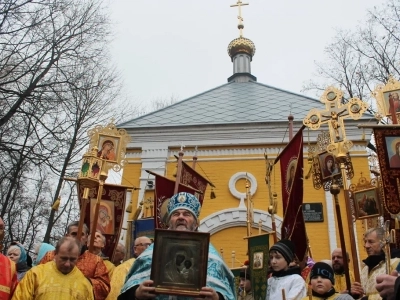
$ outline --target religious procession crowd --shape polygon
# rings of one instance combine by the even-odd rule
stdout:
[[[88,252],[87,243],[90,239],[88,227],[84,227],[82,236],[78,237],[78,221],[68,225],[66,236],[61,238],[55,247],[44,243],[36,250],[37,256],[33,262],[29,260],[26,252],[20,243],[15,243],[7,249],[7,256],[0,254],[0,299],[26,300],[69,299],[120,299],[187,299],[202,298],[216,300],[254,300],[251,284],[251,275],[247,266],[243,266],[240,276],[239,290],[236,290],[233,274],[214,247],[210,243],[208,253],[206,285],[198,291],[198,297],[193,297],[156,293],[156,288],[150,277],[152,265],[160,262],[152,261],[154,245],[148,237],[138,237],[134,244],[134,257],[124,261],[125,247],[119,243],[116,249],[113,261],[107,260],[102,253],[105,243],[105,237],[99,232],[95,232],[93,251]],[[400,259],[394,258],[390,260],[391,274],[386,274],[386,262],[383,243],[385,233],[382,228],[372,228],[364,235],[364,247],[368,255],[361,271],[360,282],[356,282],[350,271],[351,290],[346,287],[344,260],[348,259],[341,249],[334,249],[331,260],[316,262],[309,258],[303,262],[295,263],[295,245],[289,240],[280,240],[269,249],[270,258],[268,268],[266,300],[339,299],[400,299],[400,280],[396,271],[400,266]],[[187,193],[178,193],[171,198],[167,208],[169,230],[197,231],[201,205],[196,197]],[[164,282],[191,284],[199,272],[187,250],[177,249],[171,254],[173,259],[163,266],[158,268],[163,274]],[[0,236],[4,231],[4,222],[0,219]]]

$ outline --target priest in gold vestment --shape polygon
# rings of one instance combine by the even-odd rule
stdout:
[[[54,261],[39,265],[28,271],[18,285],[13,296],[12,300],[67,300],[71,299],[82,300],[94,300],[93,288],[90,282],[75,265],[78,259],[80,251],[80,246],[74,238],[67,237],[63,237],[57,244],[55,252]]]
[[[77,268],[89,279],[93,287],[95,299],[98,300],[105,300],[110,290],[110,280],[106,266],[103,261],[101,257],[89,252],[83,248],[81,253],[76,263]],[[74,237],[84,245],[87,237],[86,235],[79,240],[77,236],[78,226],[70,224],[67,228],[67,236]],[[48,251],[40,262],[42,264],[49,262],[53,260],[55,255],[55,251]],[[86,227],[86,232],[88,230]],[[85,240],[83,239],[85,236]]]
[[[134,258],[129,259],[121,264],[115,268],[113,275],[111,279],[111,290],[106,300],[116,300],[125,282],[126,277],[134,262],[137,257],[153,243],[147,236],[143,236],[135,239],[134,244]]]

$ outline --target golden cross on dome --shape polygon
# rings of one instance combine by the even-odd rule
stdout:
[[[241,0],[237,0],[237,3],[235,4],[230,5],[230,7],[238,7],[239,14],[237,18],[238,18],[239,22],[238,24],[238,28],[240,32],[240,37],[244,36],[243,35],[242,31],[244,27],[243,23],[243,19],[241,11],[241,7],[247,5],[249,5],[249,3],[242,3],[242,1]]]

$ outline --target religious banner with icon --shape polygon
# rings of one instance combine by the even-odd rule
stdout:
[[[104,235],[106,239],[106,245],[102,251],[111,261],[113,257],[114,252],[119,240],[123,223],[123,219],[125,211],[127,189],[131,188],[133,187],[109,184],[104,184],[100,205],[96,229]],[[86,209],[84,222],[89,228],[91,233],[93,231],[93,226],[91,226],[93,220],[95,203],[97,199],[98,188],[90,188],[89,195],[89,205],[86,205]],[[84,187],[78,184],[79,203],[82,203],[82,199]]]
[[[275,161],[275,162],[280,161],[282,187],[282,195],[284,218],[281,227],[282,238],[289,239],[293,241],[296,245],[296,255],[301,262],[307,251],[307,237],[304,219],[302,211],[303,197],[303,133],[304,125],[292,139]]]
[[[269,234],[262,234],[244,238],[248,240],[249,271],[250,272],[251,284],[254,299],[256,300],[265,299],[267,290],[267,275],[269,256]]]
[[[169,200],[174,194],[175,185],[175,181],[150,171],[146,170],[151,175],[155,176],[154,203],[154,216],[155,228],[159,228],[164,229],[169,228],[167,223],[168,219],[167,208]],[[199,200],[202,206],[202,197],[199,197],[203,194],[200,191],[193,188],[185,185],[181,183],[178,188],[178,192],[186,192],[195,195]]]
[[[378,85],[372,93],[372,95],[376,98],[378,111],[379,112],[377,116],[380,119],[384,117],[388,117],[392,120],[393,124],[398,124],[400,120],[400,82],[392,76],[390,76],[387,83],[384,85]]]
[[[112,120],[110,123],[105,126],[98,126],[88,131],[88,135],[90,139],[89,149],[96,149],[96,157],[104,161],[107,165],[107,170],[111,167],[117,172],[126,164],[125,158],[126,148],[128,143],[130,142],[131,138],[124,129],[118,129]]]
[[[391,128],[384,126],[380,129],[379,126],[374,128],[374,133],[376,144],[377,152],[381,174],[382,188],[384,196],[383,199],[383,203],[386,210],[391,214],[395,215],[400,213],[400,139],[400,128],[395,127]]]

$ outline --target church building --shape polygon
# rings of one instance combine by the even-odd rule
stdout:
[[[247,208],[246,181],[250,186],[250,193],[254,205],[253,214],[252,235],[272,231],[272,221],[268,209],[270,205],[270,194],[265,180],[266,172],[266,157],[273,162],[289,141],[289,114],[293,115],[293,132],[295,133],[303,126],[303,119],[311,109],[325,109],[325,105],[318,100],[258,82],[256,76],[251,73],[251,66],[256,50],[255,43],[241,35],[229,43],[228,52],[234,70],[231,75],[227,69],[227,83],[221,77],[221,85],[161,109],[118,125],[127,131],[133,140],[128,145],[122,184],[132,183],[141,188],[133,194],[133,207],[138,207],[142,201],[144,214],[154,208],[151,204],[154,197],[154,178],[145,171],[149,170],[172,179],[177,162],[176,157],[181,149],[184,153],[183,160],[191,166],[194,156],[198,158],[195,165],[196,171],[214,184],[215,200],[210,197],[211,187],[208,186],[200,216],[200,231],[211,233],[211,242],[221,253],[226,263],[231,267],[239,266],[247,259]],[[315,260],[329,259],[333,249],[340,247],[339,235],[337,229],[333,196],[322,188],[318,190],[314,188],[312,178],[304,179],[304,203],[308,204],[308,210],[315,203],[321,211],[311,212],[311,218],[306,220],[306,227],[312,255]],[[356,125],[361,122],[349,119],[345,121],[347,138],[352,141],[354,145],[350,152],[354,170],[352,182],[356,183],[361,174],[369,178],[368,154],[366,149],[369,139],[368,132],[366,139]],[[280,167],[276,163],[271,174],[271,190],[278,194],[278,206],[275,216],[278,239],[281,235],[281,225],[283,218]],[[322,125],[320,130],[304,130],[304,175],[309,171],[308,154],[309,146],[315,146],[318,134],[329,129],[327,125]],[[347,250],[351,251],[345,200],[342,189],[339,196]],[[356,226],[357,252],[363,257],[362,234],[366,225],[358,220]],[[274,244],[270,236],[270,245]],[[239,29],[243,29],[243,25],[239,25]]]

